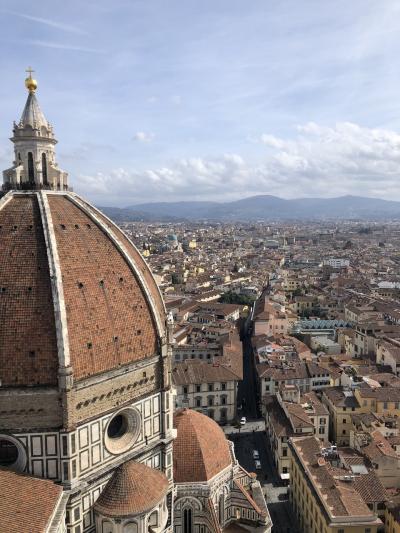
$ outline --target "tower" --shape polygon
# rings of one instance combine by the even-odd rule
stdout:
[[[40,107],[36,96],[37,82],[32,77],[33,69],[27,69],[28,75],[25,81],[25,85],[28,91],[28,97],[19,123],[14,122],[12,141],[14,145],[14,162],[11,168],[3,172],[3,190],[18,189],[26,190],[33,189],[68,190],[68,174],[58,168],[55,155],[55,145],[57,144],[52,127],[45,117]]]

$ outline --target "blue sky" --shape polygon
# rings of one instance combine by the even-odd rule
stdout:
[[[53,123],[59,143],[57,149],[59,166],[68,171],[74,189],[100,205],[129,205],[143,201],[191,199],[210,199],[224,201],[261,193],[290,197],[359,194],[400,200],[399,174],[400,156],[400,3],[396,0],[336,0],[332,2],[317,0],[138,0],[32,1],[3,0],[0,5],[0,30],[2,83],[0,89],[0,164],[6,169],[12,159],[9,138],[13,120],[20,116],[26,96],[23,82],[26,66],[32,65],[39,83],[37,97],[48,119]]]

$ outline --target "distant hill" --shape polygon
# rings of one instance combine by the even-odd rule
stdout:
[[[133,221],[178,220],[186,219],[193,220],[205,219],[226,221],[283,220],[352,219],[377,219],[400,218],[400,202],[354,196],[345,196],[333,198],[304,198],[288,200],[269,195],[259,195],[232,202],[221,203],[213,202],[160,202],[140,204],[121,209],[112,207],[101,208],[106,214],[115,220]]]

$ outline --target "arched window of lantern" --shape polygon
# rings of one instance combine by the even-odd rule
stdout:
[[[28,152],[28,178],[29,182],[34,182],[34,167],[33,156],[32,152]]]
[[[44,153],[42,153],[42,170],[43,182],[46,186],[48,184],[47,165],[47,161],[46,154]]]
[[[192,509],[187,507],[184,511],[183,516],[183,533],[192,533],[193,527],[193,522]]]

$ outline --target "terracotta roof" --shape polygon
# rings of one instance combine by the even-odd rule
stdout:
[[[291,439],[291,445],[297,456],[301,458],[308,478],[318,490],[322,496],[321,502],[325,502],[327,509],[332,517],[343,516],[365,517],[366,520],[376,521],[376,517],[367,506],[363,497],[358,491],[358,487],[351,481],[343,480],[344,476],[348,475],[348,471],[344,469],[332,467],[329,461],[319,462],[322,444],[314,437],[300,437]],[[364,495],[368,498],[368,494]],[[364,490],[364,483],[362,487]]]
[[[178,483],[207,481],[232,464],[232,460],[228,442],[222,430],[215,421],[202,414],[192,410],[185,409],[175,412],[174,425],[177,430],[177,437],[174,443],[173,451],[174,465],[174,480]]]
[[[53,304],[47,254],[39,206],[36,195],[15,196],[0,209],[0,378],[3,386],[38,385],[57,385],[58,358]],[[13,365],[9,364],[12,357]]]
[[[158,504],[164,497],[168,491],[169,483],[167,478],[163,473],[158,470],[152,469],[144,464],[133,461],[128,461],[117,468],[95,504],[95,508],[97,512],[105,516],[116,517],[122,517],[136,515],[150,510]]]
[[[0,469],[0,532],[15,531],[19,533],[42,533],[46,532],[55,511],[59,503],[62,493],[62,488],[51,481],[36,478],[6,470]]]
[[[70,359],[75,381],[83,379],[156,354],[158,350],[158,337],[164,334],[165,316],[164,305],[153,276],[140,254],[119,229],[91,206],[72,193],[55,193],[48,191],[25,193],[10,191],[0,203],[0,377],[3,386],[42,385],[57,385],[58,357],[52,284],[54,273],[49,271],[49,263],[54,260],[60,267],[63,294],[57,294],[57,300],[65,302],[66,319],[63,334],[68,342]],[[47,245],[45,227],[51,232]],[[59,286],[55,282],[53,291],[59,291]],[[14,364],[8,364],[11,354]],[[124,246],[126,256],[119,246]],[[44,208],[47,201],[49,209]]]

